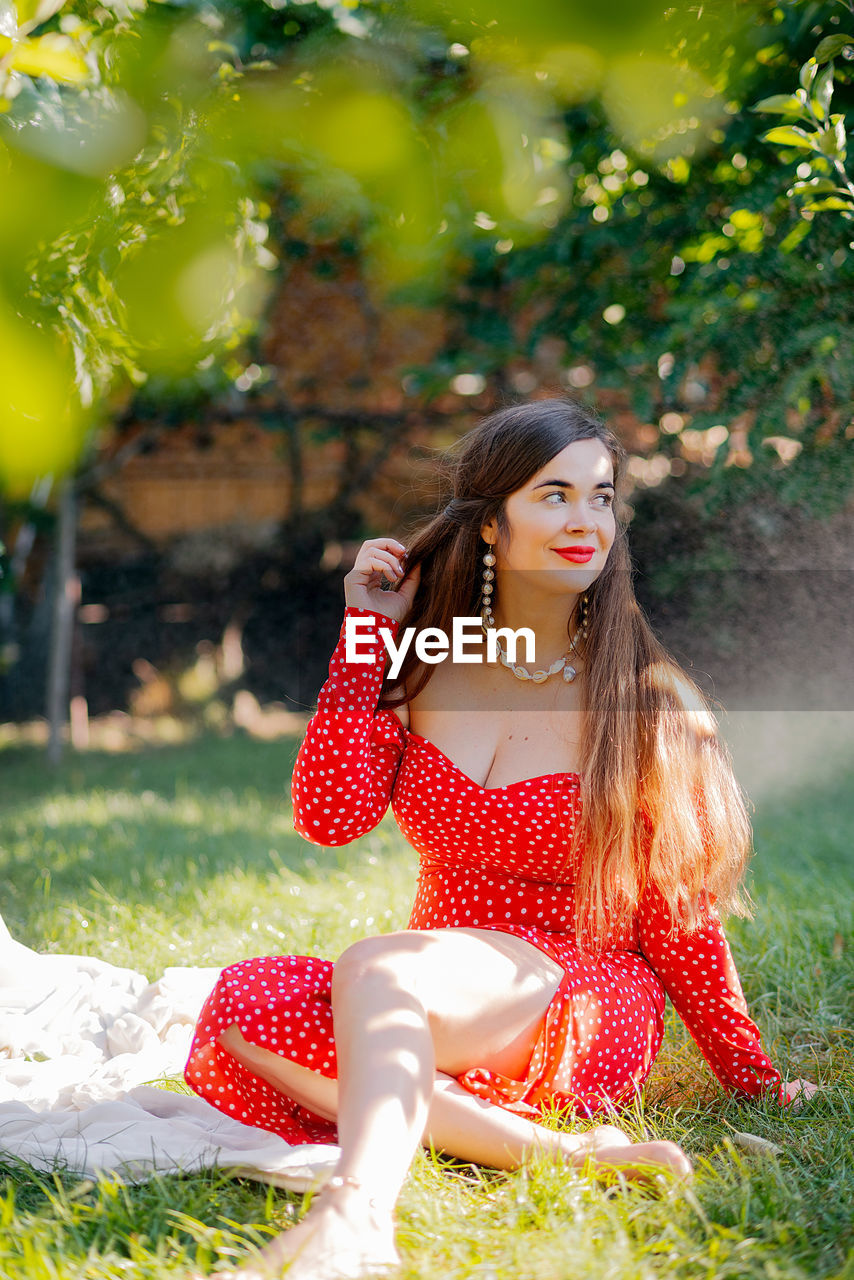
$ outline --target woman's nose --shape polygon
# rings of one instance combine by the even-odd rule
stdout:
[[[565,523],[565,527],[569,530],[573,530],[594,531],[596,527],[595,522],[589,512],[585,507],[577,510],[571,509],[567,514]]]

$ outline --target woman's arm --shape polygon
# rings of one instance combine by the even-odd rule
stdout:
[[[638,906],[639,948],[661,980],[673,1004],[721,1084],[729,1092],[754,1096],[772,1090],[783,1105],[788,1097],[779,1071],[762,1049],[759,1029],[750,1017],[731,951],[714,905],[704,909],[705,924],[691,934],[673,926],[673,917],[661,892],[650,885]]]
[[[388,809],[393,784],[405,740],[401,724],[391,710],[376,711],[383,679],[386,650],[378,628],[387,626],[395,639],[399,622],[374,610],[348,605],[330,664],[329,677],[319,692],[317,710],[309,723],[295,763],[291,784],[295,829],[306,839],[318,845],[337,846],[347,844],[375,828]],[[373,620],[373,627],[361,626],[358,651],[369,658],[368,663],[347,663],[345,638],[348,617]]]

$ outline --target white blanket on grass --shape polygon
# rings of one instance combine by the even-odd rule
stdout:
[[[182,1074],[196,1018],[218,975],[216,968],[169,968],[151,984],[144,975],[94,958],[66,955],[42,955],[13,940],[0,917],[0,1161],[10,1157],[42,1170],[64,1169],[90,1176],[112,1171],[128,1181],[141,1181],[155,1173],[189,1172],[216,1165],[301,1192],[321,1182],[333,1171],[340,1151],[335,1145],[290,1145],[281,1138],[227,1117],[201,1098],[153,1086],[150,1082]]]

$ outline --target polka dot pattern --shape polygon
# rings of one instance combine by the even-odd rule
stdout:
[[[641,1090],[661,1045],[665,1002],[668,995],[725,1090],[752,1095],[774,1088],[783,1103],[781,1075],[762,1050],[759,1032],[749,1015],[732,955],[712,900],[706,903],[700,927],[690,933],[678,927],[658,890],[644,893],[629,929],[609,936],[605,952],[593,959],[580,953],[574,941],[575,899],[567,844],[580,814],[580,778],[572,773],[541,775],[491,789],[473,782],[430,741],[404,728],[392,711],[377,711],[385,654],[376,627],[398,625],[384,615],[348,606],[344,615],[374,619],[375,639],[359,641],[370,663],[346,664],[344,626],[295,766],[292,782],[295,830],[315,844],[342,846],[373,829],[391,805],[397,824],[421,857],[417,888],[409,922],[410,929],[477,927],[521,936],[560,964],[564,972],[523,1078],[515,1080],[476,1065],[459,1076],[459,1083],[477,1096],[532,1118],[552,1104],[591,1116],[628,1102]],[[281,1094],[236,1061],[216,1041],[223,1030],[236,1022],[246,1039],[332,1078],[337,1074],[331,1004],[332,962],[311,957],[283,956],[247,960],[224,969],[199,1018],[185,1074],[189,1086],[226,1113],[297,1142],[335,1142],[336,1126]]]

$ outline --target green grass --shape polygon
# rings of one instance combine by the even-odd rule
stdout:
[[[398,1218],[405,1277],[429,1280],[646,1280],[650,1277],[854,1280],[854,822],[854,766],[826,768],[821,777],[757,807],[752,889],[758,908],[754,921],[729,920],[727,929],[752,1012],[761,1026],[766,1047],[785,1073],[817,1079],[825,1087],[802,1113],[781,1113],[772,1102],[740,1102],[723,1096],[678,1020],[669,1010],[665,1043],[642,1103],[622,1121],[637,1136],[669,1137],[687,1148],[698,1171],[692,1194],[658,1201],[637,1189],[604,1188],[544,1159],[511,1176],[419,1153],[404,1188]],[[15,938],[43,951],[91,953],[156,976],[167,964],[222,964],[250,955],[290,952],[336,957],[351,940],[406,925],[417,861],[389,817],[369,836],[344,849],[318,849],[292,831],[287,789],[295,745],[212,738],[131,755],[76,756],[51,775],[35,749],[0,750],[0,860],[4,915]],[[297,1218],[304,1198],[215,1171],[125,1186],[110,1178],[93,1181],[6,1164],[0,1171],[0,1275],[6,1280],[156,1280],[231,1264],[247,1246]],[[732,1130],[749,1130],[781,1145],[780,1157],[750,1155],[732,1145]]]

